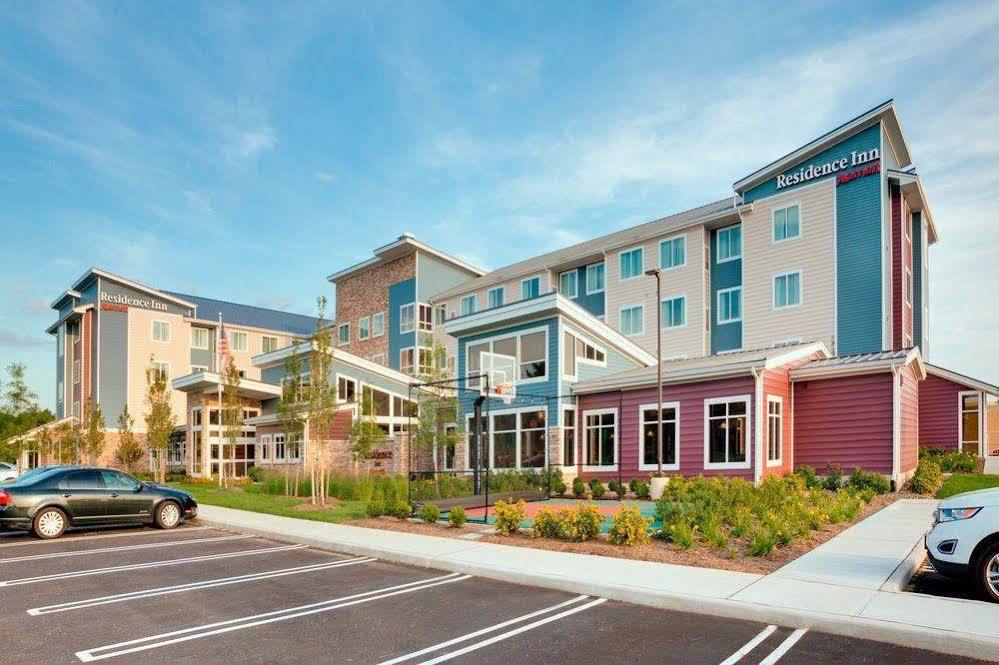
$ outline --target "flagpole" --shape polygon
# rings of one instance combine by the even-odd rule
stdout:
[[[221,311],[219,311],[218,318],[218,325],[216,335],[216,371],[218,382],[218,402],[217,406],[218,412],[219,434],[218,438],[219,446],[219,455],[218,478],[220,489],[223,485],[224,459],[224,449],[222,439],[222,377],[221,354],[221,342],[222,322]],[[209,433],[211,432],[210,421],[209,417]],[[209,446],[209,457],[210,455],[210,444]]]

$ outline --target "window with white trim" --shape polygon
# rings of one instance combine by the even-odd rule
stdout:
[[[419,323],[418,321],[419,329],[422,332],[433,332],[433,310],[432,305],[421,303],[418,306]]]
[[[337,399],[341,402],[351,403],[356,401],[357,397],[357,383],[355,379],[343,376],[339,376],[337,380]]]
[[[267,353],[275,351],[278,347],[278,337],[264,335],[261,339],[261,343],[262,353]]]
[[[660,268],[667,270],[683,267],[686,261],[685,242],[685,235],[672,238],[661,241],[659,246],[660,258]]]
[[[415,351],[414,347],[408,347],[400,350],[400,361],[399,370],[406,374],[413,374],[414,368],[414,363]]]
[[[371,317],[371,337],[377,337],[383,335],[385,330],[384,316],[384,312],[375,312]]]
[[[482,433],[488,441],[491,469],[541,468],[545,467],[547,431],[545,411],[528,408],[491,414],[492,427],[487,427],[483,421]],[[474,433],[473,419],[470,414],[466,419],[467,432]]]
[[[522,300],[526,300],[538,297],[540,294],[540,277],[534,277],[521,281]]]
[[[578,295],[578,271],[574,269],[559,274],[559,293],[564,296],[570,298],[576,298]]]
[[[358,340],[365,340],[369,338],[371,334],[371,328],[370,317],[362,317],[359,319],[358,334]]]
[[[780,464],[782,460],[782,398],[779,396],[768,396],[767,403],[767,462],[770,464]]]
[[[81,380],[81,360],[78,359],[73,361],[72,372],[72,376],[73,384],[78,384]]]
[[[911,307],[913,300],[913,283],[911,269],[906,267],[904,271],[904,279],[903,286],[906,304]]]
[[[446,424],[443,428],[444,442],[440,445],[435,445],[439,458],[440,468],[444,470],[451,470],[455,468],[456,462],[456,446],[458,438],[458,427],[454,424]]]
[[[634,336],[641,335],[644,331],[644,309],[643,305],[637,305],[620,309],[620,328],[623,335],[630,336]]]
[[[462,297],[460,303],[462,317],[463,316],[475,313],[476,309],[476,295],[472,295]]]
[[[547,356],[546,342],[547,334],[544,330],[527,334],[520,335],[518,339],[519,351],[519,380],[542,378],[546,376]]]
[[[720,263],[741,258],[741,251],[742,247],[741,238],[741,224],[717,230],[717,262]]]
[[[497,287],[489,290],[487,293],[487,302],[490,309],[503,306],[504,302],[504,287]]]
[[[445,302],[436,306],[435,311],[435,321],[437,325],[442,325],[446,322],[447,318],[447,306]]]
[[[193,327],[191,329],[191,346],[193,349],[208,350],[210,342],[209,334],[209,330],[205,328]]]
[[[563,413],[562,446],[563,457],[562,462],[562,466],[574,466],[576,463],[576,412],[575,408],[564,408]]]
[[[643,248],[639,247],[619,254],[620,270],[620,280],[623,281],[637,277],[642,274],[644,269],[643,256]]]
[[[605,263],[590,264],[586,268],[586,294],[593,294],[603,292],[605,288]]]
[[[343,323],[338,326],[338,345],[343,346],[350,344],[350,323]]]
[[[686,308],[685,296],[680,296],[665,300],[661,303],[662,311],[662,327],[666,329],[686,326],[685,312]]]
[[[153,374],[157,379],[165,382],[170,380],[169,362],[153,361],[151,365]]]
[[[248,333],[236,331],[231,333],[232,350],[235,351],[246,352],[248,349]]]
[[[415,314],[415,303],[410,303],[400,306],[400,333],[405,333],[414,332],[416,327]]]
[[[199,373],[208,372],[208,367],[201,365],[191,365],[191,373],[194,374]]]
[[[705,400],[706,468],[735,468],[748,467],[747,449],[748,445],[748,425],[749,399],[744,397],[716,398]]]
[[[779,309],[793,307],[800,305],[802,300],[801,285],[801,271],[774,275],[773,282],[773,309]]]
[[[585,448],[584,453],[584,468],[597,469],[602,467],[610,471],[617,465],[617,442],[616,409],[583,411],[583,419]]]
[[[576,378],[576,344],[577,338],[571,333],[567,331],[564,334],[562,353],[562,369],[565,376]]]
[[[168,322],[154,320],[152,323],[152,340],[160,342],[170,342],[170,326]]]
[[[662,423],[663,438],[662,461],[663,467],[669,469],[678,469],[678,452],[677,448],[679,419],[679,402],[662,403],[659,413]],[[641,470],[657,469],[659,456],[657,411],[655,404],[648,404],[640,407],[642,428],[641,451]]]
[[[800,237],[800,207],[797,203],[785,207],[774,209],[772,215],[773,242],[778,243],[795,239]]]
[[[742,317],[741,312],[741,299],[742,291],[741,287],[735,287],[733,288],[719,290],[717,294],[718,305],[717,310],[717,322],[721,324],[740,321]]]
[[[972,445],[978,447],[980,424],[980,397],[977,392],[959,393],[960,402],[961,436],[960,435],[962,448]],[[977,455],[977,447],[975,451]]]

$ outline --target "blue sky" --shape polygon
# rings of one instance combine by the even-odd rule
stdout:
[[[0,3],[0,281],[0,362],[23,361],[44,405],[54,401],[54,343],[42,332],[55,318],[48,304],[91,264],[163,288],[308,313],[317,295],[330,293],[324,277],[405,231],[484,268],[493,267],[727,196],[734,180],[887,98],[895,97],[942,237],[931,253],[931,360],[999,383],[999,319],[995,197],[999,180],[999,3],[838,3],[820,7],[805,3],[545,3],[127,3]]]

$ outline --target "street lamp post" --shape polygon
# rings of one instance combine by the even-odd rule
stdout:
[[[662,412],[663,396],[662,373],[662,304],[661,300],[662,282],[662,270],[657,268],[646,271],[646,275],[656,277],[656,316],[657,352],[656,356],[657,364],[657,378],[658,400],[656,408],[657,412],[657,475],[662,476],[663,450],[663,435]]]

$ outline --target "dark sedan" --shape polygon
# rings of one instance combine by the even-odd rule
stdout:
[[[129,475],[113,469],[59,466],[50,468],[12,483],[0,484],[0,529],[29,530],[42,539],[59,538],[67,528],[96,525],[138,523],[151,525],[164,529],[170,529],[197,515],[197,503],[189,493],[159,485],[141,482]]]

